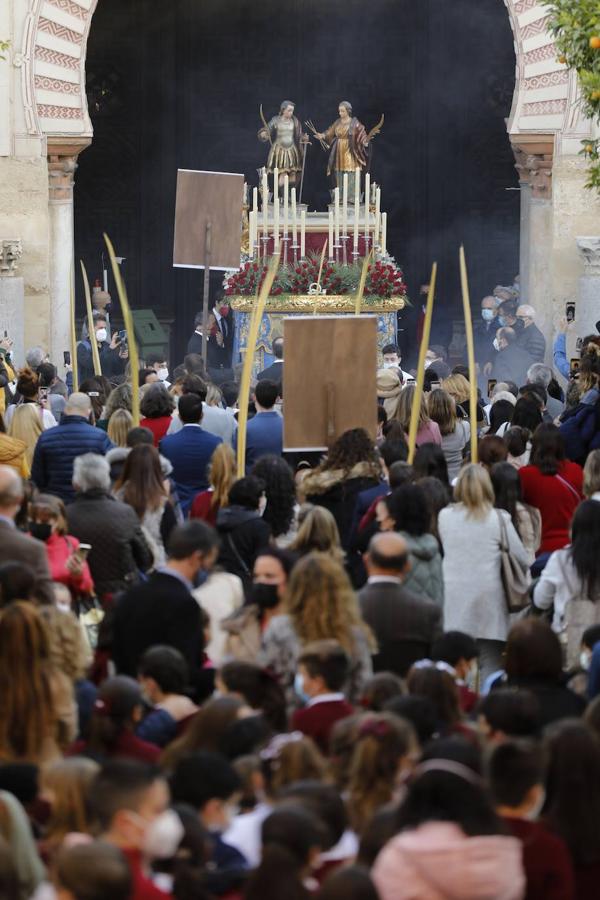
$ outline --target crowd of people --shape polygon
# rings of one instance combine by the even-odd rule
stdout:
[[[409,464],[408,430],[415,399],[414,373],[404,369],[397,346],[385,346],[377,374],[378,436],[356,427],[341,434],[325,455],[287,456],[283,451],[285,365],[282,338],[252,388],[243,478],[236,473],[238,386],[225,349],[232,333],[226,300],[216,302],[210,326],[215,350],[204,369],[200,318],[184,362],[171,373],[163,353],[148,357],[140,373],[130,373],[126,351],[99,316],[95,324],[104,375],[95,375],[89,338],[79,345],[80,390],[61,380],[43,348],[31,348],[21,370],[1,341],[0,513],[0,896],[15,900],[281,900],[593,900],[600,877],[600,336],[583,336],[577,368],[565,367],[565,322],[554,344],[554,369],[546,363],[546,340],[514,285],[484,298],[475,332],[479,383],[477,409],[470,410],[469,370],[449,363],[446,347],[429,346],[414,458]],[[140,379],[141,422],[132,420],[132,378]],[[478,461],[470,459],[472,421],[477,429]]]

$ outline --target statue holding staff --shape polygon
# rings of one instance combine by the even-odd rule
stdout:
[[[368,170],[370,147],[370,141],[380,130],[383,123],[383,115],[379,124],[367,134],[364,126],[353,114],[353,109],[351,103],[347,101],[341,101],[338,109],[339,117],[325,132],[318,132],[311,121],[306,123],[320,142],[324,149],[329,150],[329,156],[327,174],[333,181],[333,186],[342,189],[344,172],[349,174],[349,199],[353,201],[354,185],[354,179],[350,177],[358,167],[362,171]]]
[[[261,116],[263,120],[263,127],[258,132],[258,139],[264,142],[270,142],[270,149],[266,165],[267,173],[272,174],[277,168],[279,179],[279,187],[283,186],[285,175],[288,175],[290,188],[294,186],[299,181],[303,166],[304,150],[303,146],[308,140],[307,135],[303,134],[300,121],[294,114],[295,104],[291,101],[285,100],[281,103],[279,113],[267,122],[263,115],[261,105]]]

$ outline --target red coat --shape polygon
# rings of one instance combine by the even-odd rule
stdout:
[[[190,514],[190,519],[202,519],[215,528],[216,525],[217,514],[220,508],[216,505],[212,505],[213,490],[205,490],[196,495],[192,504]]]
[[[172,422],[172,416],[163,416],[156,418],[143,418],[140,422],[140,427],[144,427],[150,429],[154,436],[154,446],[158,448],[158,445],[161,439],[166,436],[168,430]]]
[[[153,765],[157,765],[162,750],[154,744],[141,739],[128,730],[124,730],[117,739],[110,753],[110,758],[125,758]],[[80,739],[69,748],[66,755],[71,756],[85,755],[88,749],[88,742]]]
[[[582,499],[583,470],[578,464],[566,460],[560,467],[557,475],[544,475],[535,465],[528,465],[519,469],[523,499],[524,503],[534,506],[540,510],[542,525],[542,538],[538,554],[552,552],[562,548],[570,543],[569,529],[575,510]],[[565,481],[572,487],[568,487]]]
[[[129,864],[133,881],[133,887],[130,900],[163,900],[171,896],[158,888],[145,873],[143,863],[142,855],[139,850],[131,848],[121,848]]]
[[[333,726],[336,722],[353,714],[355,710],[345,699],[341,698],[318,702],[295,711],[292,717],[292,729],[299,731],[312,738],[323,753],[328,754],[330,733]]]
[[[81,575],[78,579],[67,569],[66,564],[69,557],[79,548],[80,542],[77,538],[71,535],[64,536],[53,533],[45,543],[51,579],[66,585],[73,594],[90,594],[94,592],[94,584],[88,564],[84,562]]]
[[[518,818],[503,818],[510,832],[522,842],[523,850],[523,862],[527,883],[525,900],[575,900],[575,884],[574,873],[570,854],[564,841],[546,829],[543,824]]]

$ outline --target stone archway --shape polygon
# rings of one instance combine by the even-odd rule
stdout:
[[[72,258],[73,216],[73,186],[78,154],[90,144],[93,132],[87,106],[85,83],[86,44],[98,0],[31,0],[22,31],[21,51],[14,55],[14,64],[21,69],[21,91],[27,134],[46,136],[49,178],[51,349],[54,354],[62,350],[68,330],[68,288]],[[548,298],[550,271],[543,258],[552,246],[552,180],[557,155],[576,155],[581,138],[589,135],[589,125],[578,116],[576,76],[557,61],[554,40],[547,30],[548,10],[539,0],[504,0],[513,32],[516,58],[516,84],[507,129],[515,154],[521,189],[521,263],[523,295],[534,304]]]

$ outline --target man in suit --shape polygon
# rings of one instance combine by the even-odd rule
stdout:
[[[441,608],[432,601],[415,595],[403,587],[402,582],[409,569],[409,554],[405,540],[398,534],[392,531],[376,534],[371,540],[365,559],[368,575],[367,585],[358,593],[363,619],[374,632],[379,649],[373,660],[374,671],[392,671],[404,678],[413,662],[430,655],[432,643],[441,632]]]
[[[190,338],[187,345],[187,353],[188,355],[192,354],[202,356],[202,330],[203,316],[202,311],[196,314],[194,321],[194,332]]]
[[[269,380],[264,380],[257,383],[255,390],[255,397],[256,415],[248,421],[246,437],[246,471],[248,475],[254,464],[260,457],[271,454],[280,456],[283,451],[283,417],[273,408],[279,396],[279,385]]]
[[[275,360],[271,365],[260,372],[257,377],[257,381],[268,380],[272,381],[281,386],[283,381],[283,337],[276,337],[272,343],[272,350]]]
[[[503,327],[498,330],[496,338],[497,351],[490,376],[500,382],[514,381],[519,385],[524,384],[531,361],[531,356],[528,351],[519,345],[517,333],[512,327]]]
[[[179,417],[183,425],[179,432],[163,438],[159,445],[160,453],[170,461],[173,466],[172,476],[180,499],[183,513],[187,514],[196,494],[208,488],[208,467],[214,450],[223,441],[201,427],[203,412],[202,400],[196,394],[187,394],[180,397],[178,408]]]
[[[529,353],[532,363],[536,362],[541,363],[544,361],[546,346],[546,340],[542,332],[535,323],[536,311],[531,305],[523,304],[517,308],[516,315],[517,320],[522,323],[522,328],[518,335],[518,345]]]
[[[204,639],[200,607],[192,594],[195,581],[200,572],[211,570],[217,557],[218,539],[216,532],[202,520],[192,520],[177,527],[171,534],[168,546],[168,558],[166,564],[152,574],[147,582],[135,586],[120,596],[116,603],[114,621],[113,658],[119,673],[136,677],[139,659],[150,646],[167,644],[180,651],[188,663],[193,680],[197,681],[203,664]]]
[[[35,591],[39,598],[47,603],[54,603],[54,592],[49,570],[46,549],[42,542],[23,533],[16,528],[15,518],[22,504],[24,495],[22,480],[14,468],[0,465],[0,564],[12,562],[22,563],[30,568],[35,576]]]

